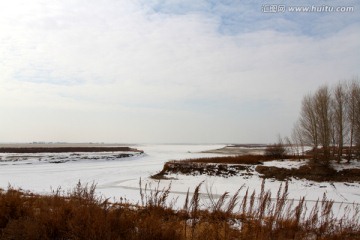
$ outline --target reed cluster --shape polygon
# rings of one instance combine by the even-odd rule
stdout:
[[[155,186],[140,183],[141,202],[134,204],[122,198],[118,201],[112,202],[95,194],[96,184],[84,185],[79,182],[75,188],[67,192],[58,189],[51,194],[46,196],[11,188],[0,191],[0,239],[161,239],[293,239],[360,239],[359,207],[355,205],[346,208],[342,216],[335,216],[333,212],[333,202],[328,200],[325,196],[310,207],[306,203],[305,197],[296,201],[288,199],[288,187],[286,183],[278,189],[277,196],[271,196],[270,191],[265,191],[265,180],[259,193],[252,192],[242,187],[231,197],[228,192],[216,198],[209,190],[206,194],[201,193],[202,183],[195,187],[193,192],[188,191],[182,207],[177,209],[175,203],[176,199],[169,199],[171,186],[160,190],[159,185]]]

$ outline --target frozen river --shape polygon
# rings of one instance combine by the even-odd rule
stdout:
[[[78,160],[77,156],[71,153],[53,154],[1,154],[0,177],[0,187],[6,189],[8,185],[26,190],[30,190],[39,193],[49,193],[53,189],[60,187],[65,190],[73,188],[79,180],[83,183],[96,183],[98,192],[110,198],[126,197],[130,200],[139,201],[139,194],[138,183],[141,177],[145,181],[151,175],[161,170],[165,161],[210,156],[215,156],[215,154],[201,153],[201,151],[214,149],[223,147],[223,145],[137,145],[133,147],[144,151],[144,154],[138,155],[132,157],[112,160],[107,157],[113,153],[94,154],[98,159],[94,160],[88,159],[84,159]],[[65,159],[67,160],[59,164],[59,161]],[[26,156],[20,159],[19,156]]]

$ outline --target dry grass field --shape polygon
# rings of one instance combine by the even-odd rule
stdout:
[[[264,183],[259,193],[252,193],[242,188],[231,198],[226,192],[219,199],[211,199],[210,204],[206,208],[200,207],[199,199],[199,191],[200,185],[196,187],[192,196],[187,195],[182,209],[174,209],[168,198],[170,188],[150,190],[146,186],[141,188],[140,194],[143,200],[138,204],[131,204],[124,199],[117,202],[113,202],[95,195],[95,185],[83,185],[79,182],[74,189],[66,193],[59,190],[50,195],[45,196],[10,188],[0,191],[0,239],[152,239],[210,239],[254,239],[258,240],[277,239],[360,239],[359,208],[351,209],[357,213],[350,219],[346,214],[342,217],[332,215],[333,203],[324,198],[316,203],[312,209],[307,209],[304,204],[304,198],[295,203],[287,198],[287,184],[283,185],[278,191],[275,202],[269,192],[264,191]],[[244,198],[239,197],[239,191],[246,191]]]

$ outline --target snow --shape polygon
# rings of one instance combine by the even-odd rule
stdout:
[[[29,153],[25,153],[21,154],[17,153],[0,153],[0,166],[9,165],[37,164],[54,163],[62,163],[74,161],[78,161],[89,162],[95,160],[106,161],[115,160],[119,160],[128,156],[125,155],[132,155],[137,156],[141,154],[137,152],[124,152],[118,151],[116,152],[102,152],[86,153],[82,152],[60,153],[37,153],[33,154]]]
[[[138,145],[132,147],[144,150],[145,154],[138,154],[132,157],[126,158],[107,160],[107,157],[118,154],[120,152],[108,153],[76,153],[81,155],[80,156],[70,153],[14,154],[4,153],[0,154],[0,187],[6,189],[9,184],[14,187],[34,191],[40,193],[50,193],[52,189],[56,189],[60,187],[65,190],[73,188],[79,180],[83,183],[96,183],[98,192],[108,197],[113,198],[125,197],[133,201],[138,201],[140,196],[138,186],[138,182],[140,178],[145,180],[151,175],[161,170],[165,161],[173,160],[211,156],[216,156],[216,154],[211,154],[199,153],[202,151],[224,147],[222,145]],[[64,162],[62,163],[51,163],[51,159],[56,161],[56,157]],[[81,159],[87,155],[87,159]]]
[[[346,159],[345,161],[344,159],[339,163],[335,162],[335,161],[331,163],[332,166],[335,170],[340,171],[345,169],[349,169],[351,168],[356,169],[360,169],[360,161],[351,161],[349,164]]]
[[[264,162],[263,166],[271,166],[280,168],[284,168],[288,169],[295,168],[297,169],[304,165],[306,165],[308,161],[306,160],[300,160],[302,161],[294,160],[274,160],[276,161],[272,161]]]
[[[182,206],[188,189],[193,190],[199,183],[203,182],[201,192],[205,194],[209,190],[215,197],[227,192],[234,194],[242,185],[245,189],[239,194],[243,196],[247,187],[251,193],[255,189],[259,194],[262,178],[255,172],[250,176],[235,176],[226,178],[215,176],[202,176],[170,175],[176,180],[151,180],[150,176],[160,171],[166,161],[216,156],[220,154],[206,153],[200,153],[203,151],[222,148],[224,145],[137,145],[131,147],[144,150],[144,154],[134,153],[134,156],[125,158],[112,158],[120,152],[108,153],[65,153],[57,154],[51,153],[33,154],[26,154],[27,157],[16,154],[0,154],[0,187],[6,189],[9,184],[14,187],[32,191],[42,194],[46,194],[59,187],[64,190],[73,189],[79,180],[83,183],[97,183],[97,193],[111,200],[119,200],[121,196],[134,203],[140,202],[139,181],[141,177],[143,186],[147,183],[154,188],[159,184],[160,189],[165,188],[171,183],[171,198],[178,198],[178,205]],[[329,199],[347,204],[360,204],[360,183],[333,183],[329,182],[321,183],[295,179],[290,179],[289,184],[289,198],[297,200],[304,196],[311,202],[322,198],[325,192]],[[305,161],[284,161],[265,162],[264,165],[288,168],[296,168],[306,163]],[[265,184],[265,189],[271,191],[274,198],[282,182],[268,179]],[[57,164],[51,162],[61,158],[68,160]]]

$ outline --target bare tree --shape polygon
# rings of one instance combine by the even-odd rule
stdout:
[[[284,140],[285,145],[287,148],[287,154],[295,156],[296,154],[296,149],[295,149],[296,147],[289,137],[285,136],[283,142]]]
[[[333,128],[334,146],[336,143],[337,147],[337,161],[340,162],[342,156],[344,143],[344,138],[346,134],[347,125],[346,116],[347,95],[346,90],[347,89],[346,82],[342,82],[344,83],[338,83],[335,87],[333,91],[333,98],[332,102],[333,112],[334,113],[332,122]]]
[[[351,81],[339,82],[331,91],[327,85],[321,87],[313,94],[309,94],[305,95],[302,101],[302,105],[299,119],[294,127],[292,135],[292,141],[303,146],[305,145],[312,146],[313,150],[313,159],[317,162],[320,158],[320,149],[322,154],[321,158],[325,164],[329,163],[331,157],[336,155],[338,163],[342,158],[346,147],[348,160],[349,162],[355,153],[360,157],[360,83],[359,78],[355,78]]]
[[[317,151],[319,143],[317,117],[317,115],[315,111],[315,103],[314,98],[310,93],[303,98],[301,111],[299,123],[299,129],[301,137],[303,143],[308,145],[313,146],[314,158],[315,161],[317,158]]]
[[[265,150],[265,154],[266,156],[275,157],[280,159],[284,159],[285,155],[286,157],[287,150],[284,144],[284,141],[280,135],[278,135],[278,141],[277,143],[268,145]]]
[[[330,152],[331,130],[331,115],[332,117],[331,108],[331,97],[330,92],[328,86],[324,85],[318,89],[314,96],[315,110],[317,125],[319,139],[323,149],[323,159],[325,163],[328,163],[330,156]]]
[[[356,110],[355,127],[355,139],[357,150],[357,154],[358,160],[360,157],[360,84],[358,80],[357,83],[356,100]]]
[[[350,161],[351,160],[353,152],[353,147],[358,135],[358,125],[360,115],[359,114],[359,109],[360,107],[358,101],[360,93],[360,89],[359,82],[354,79],[353,80],[349,85],[348,99],[347,110],[347,116],[349,124],[349,142],[348,161]]]
[[[303,158],[305,152],[304,147],[305,144],[304,141],[303,137],[301,133],[302,131],[300,126],[300,122],[298,121],[297,121],[294,126],[291,136],[291,141],[294,143],[297,156],[298,156],[300,161],[302,155]]]

